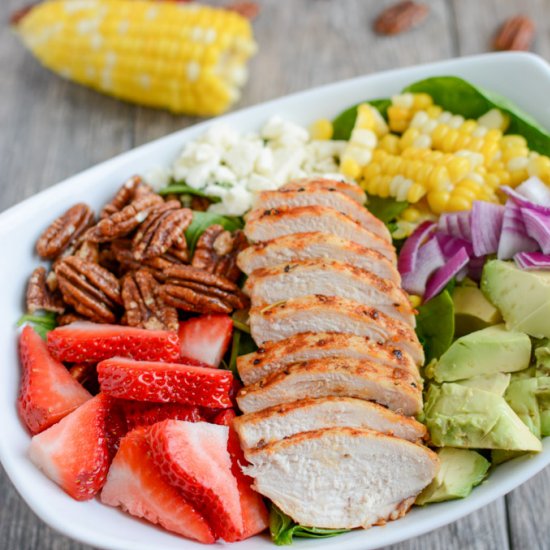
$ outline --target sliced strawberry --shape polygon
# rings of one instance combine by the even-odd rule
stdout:
[[[199,407],[174,403],[151,403],[128,400],[120,400],[119,403],[122,409],[126,424],[127,432],[139,427],[147,427],[167,419],[184,420],[184,421],[197,422],[204,421],[205,419]]]
[[[21,417],[32,434],[38,433],[56,423],[92,397],[71,375],[64,365],[50,356],[46,344],[33,328],[27,326],[23,329],[20,339],[19,345],[22,368],[22,377],[18,402],[18,410]]]
[[[130,514],[160,525],[168,530],[203,543],[213,543],[215,539],[213,532],[204,518],[183,496],[180,491],[166,482],[152,459],[146,437],[147,428],[138,428],[130,433],[121,440],[119,450],[114,459],[101,494],[101,501],[107,505],[119,506]]]
[[[210,314],[196,317],[180,323],[179,328],[179,334],[181,353],[183,358],[187,357],[195,359],[214,367],[218,367],[224,355],[227,350],[232,336],[233,324],[232,320],[228,315],[222,314]]]
[[[150,428],[148,438],[153,458],[166,480],[174,486],[179,488],[190,501],[205,517],[217,535],[229,542],[239,540],[243,532],[243,525],[240,507],[240,500],[236,480],[231,472],[231,459],[227,449],[228,427],[204,423],[193,423],[171,420],[167,420]]]
[[[196,406],[226,408],[232,405],[230,394],[233,383],[233,374],[229,371],[178,364],[155,362],[142,362],[119,358],[104,360],[98,366],[98,377],[102,391],[114,397],[139,401],[183,403]]]
[[[118,325],[97,324],[86,322],[76,322],[69,325],[59,327],[48,333],[48,347],[52,355],[60,361],[77,362],[98,362],[115,356],[131,358],[137,360],[164,361],[177,361],[180,355],[178,346],[179,342],[177,333],[168,331],[142,329]]]
[[[29,450],[30,459],[75,500],[86,500],[91,498],[103,487],[110,461],[110,452],[106,426],[106,421],[111,405],[111,400],[103,394],[98,394],[53,426],[32,438]]]
[[[240,540],[248,538],[265,530],[268,526],[268,512],[264,502],[260,494],[255,491],[251,487],[253,480],[242,471],[242,467],[249,465],[241,448],[238,436],[236,432],[232,427],[232,421],[236,416],[236,412],[232,409],[227,409],[218,413],[214,420],[214,424],[224,425],[229,427],[228,443],[228,451],[231,457],[232,463],[232,472],[237,481],[240,498],[241,509],[243,518],[243,534]]]

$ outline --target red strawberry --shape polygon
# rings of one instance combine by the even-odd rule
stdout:
[[[242,537],[243,527],[237,483],[231,472],[231,459],[227,450],[228,428],[206,423],[194,423],[168,420],[149,428],[148,439],[153,458],[165,479],[172,485],[179,488],[190,501],[205,517],[218,536],[229,542],[238,540]]]
[[[98,366],[98,377],[102,391],[114,397],[139,401],[183,403],[197,406],[226,408],[232,405],[230,394],[233,383],[233,374],[229,371],[178,364],[155,362],[142,362],[119,358],[104,360]]]
[[[253,480],[242,472],[242,467],[248,465],[241,448],[238,436],[232,426],[232,421],[236,416],[234,409],[227,409],[217,414],[213,423],[227,426],[229,427],[228,446],[228,451],[232,460],[232,472],[237,481],[240,498],[241,509],[243,518],[243,534],[240,540],[248,538],[265,530],[268,526],[268,512],[261,495],[252,489],[251,485]]]
[[[106,482],[101,494],[101,501],[107,505],[118,506],[134,516],[144,518],[153,523],[157,523],[168,530],[203,543],[213,543],[215,539],[213,532],[204,518],[183,496],[180,491],[166,482],[152,459],[146,437],[147,428],[137,428],[121,440],[119,450],[114,459],[108,474]]]
[[[98,362],[115,356],[132,358],[138,360],[163,361],[177,361],[179,357],[178,337],[176,332],[156,330],[149,330],[117,325],[98,324],[86,322],[76,322],[69,325],[59,327],[48,333],[48,347],[52,355],[60,361],[77,362]]]
[[[32,438],[29,450],[30,459],[75,500],[87,500],[92,498],[102,487],[106,477],[110,460],[109,444],[106,429],[106,421],[112,401],[104,394],[98,394],[53,426]]]
[[[18,403],[19,414],[32,434],[36,434],[56,423],[92,397],[71,375],[65,366],[50,356],[46,344],[30,326],[26,326],[23,330],[20,339],[20,357],[22,365],[22,377]]]
[[[120,400],[119,404],[122,409],[128,432],[138,427],[146,427],[168,419],[183,420],[193,422],[197,422],[204,421],[205,419],[199,408],[194,406],[178,404],[179,403],[151,403],[128,400]]]
[[[201,361],[213,367],[218,367],[224,355],[227,350],[231,339],[233,327],[233,323],[230,317],[224,314],[210,314],[196,317],[180,323],[179,328],[179,334],[181,353],[182,358],[187,357]]]

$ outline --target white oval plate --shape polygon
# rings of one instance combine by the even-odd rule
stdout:
[[[0,460],[19,493],[38,516],[55,529],[70,537],[93,546],[114,550],[205,549],[204,545],[180,538],[96,501],[81,503],[74,501],[32,465],[26,455],[30,439],[18,417],[15,406],[19,383],[19,369],[15,323],[22,311],[24,290],[28,276],[39,261],[33,252],[36,239],[47,223],[77,201],[84,201],[97,208],[109,198],[126,178],[156,166],[170,164],[186,142],[202,133],[211,122],[206,122],[147,144],[87,170],[23,202],[0,215],[0,248],[3,252],[0,274],[0,349],[4,352],[0,373]],[[457,75],[506,96],[532,115],[543,125],[550,129],[550,68],[540,57],[520,52],[471,57],[381,73],[349,80],[293,95],[227,115],[219,119],[241,130],[256,130],[270,115],[278,114],[306,125],[318,118],[331,118],[344,109],[366,99],[388,97],[414,81],[433,75]],[[403,519],[365,531],[358,530],[332,539],[296,541],[300,548],[337,548],[341,550],[367,550],[391,544],[420,535],[456,520],[491,502],[523,483],[550,463],[550,437],[544,443],[544,451],[533,458],[521,458],[498,467],[494,473],[466,499],[416,508]],[[258,550],[275,548],[266,535],[231,545],[236,550]]]

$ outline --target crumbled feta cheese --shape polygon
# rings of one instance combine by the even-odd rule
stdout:
[[[145,174],[144,178],[146,182],[156,191],[158,191],[170,183],[171,173],[168,168],[158,166],[151,169]]]

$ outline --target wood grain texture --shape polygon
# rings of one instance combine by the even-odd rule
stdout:
[[[261,17],[254,24],[260,51],[251,64],[251,79],[236,109],[317,85],[376,71],[487,51],[497,26],[506,16],[527,12],[537,21],[538,29],[534,50],[550,59],[550,0],[430,0],[431,14],[421,27],[397,37],[378,37],[371,32],[371,24],[377,13],[394,0],[263,0]],[[81,170],[130,148],[194,123],[196,119],[128,105],[65,81],[43,69],[22,47],[5,23],[10,13],[27,4],[30,0],[1,0],[0,9],[0,66],[3,70],[0,84],[0,211],[33,194]],[[550,469],[506,497],[451,525],[424,536],[393,546],[391,550],[465,550],[550,549],[550,523],[544,520],[550,506]],[[8,550],[91,550],[56,533],[36,518],[15,492],[4,472],[0,469],[0,548]]]

